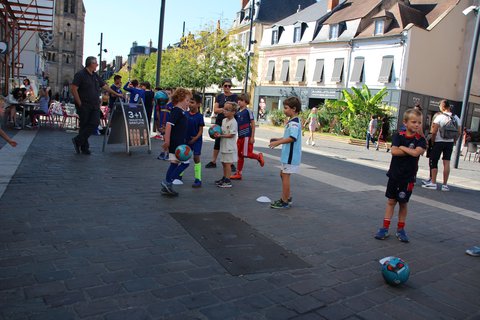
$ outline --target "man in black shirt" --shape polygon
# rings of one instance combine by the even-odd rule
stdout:
[[[89,147],[88,138],[98,126],[100,121],[100,89],[102,88],[114,96],[122,97],[122,95],[112,90],[95,72],[98,66],[97,59],[91,56],[86,58],[85,68],[75,74],[71,87],[71,91],[73,95],[76,108],[80,122],[79,134],[74,138],[72,140],[76,153],[91,154]]]

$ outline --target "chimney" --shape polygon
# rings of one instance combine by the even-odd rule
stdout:
[[[244,9],[249,2],[249,0],[241,0],[241,9]]]
[[[339,3],[339,0],[328,0],[327,11],[328,12],[332,11]]]
[[[302,9],[301,10],[301,5],[299,4],[297,9],[297,13],[301,11]]]
[[[152,48],[152,39],[150,39],[149,44],[149,48]]]

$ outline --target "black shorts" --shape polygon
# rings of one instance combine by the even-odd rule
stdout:
[[[401,203],[408,203],[410,197],[413,191],[414,187],[414,182],[402,182],[389,178],[386,189],[385,196],[389,199],[393,199]]]
[[[450,161],[453,150],[454,143],[452,142],[435,142],[432,148],[432,150],[430,154],[430,158],[435,161],[437,161],[440,159],[440,155],[443,154],[442,160],[445,160]]]

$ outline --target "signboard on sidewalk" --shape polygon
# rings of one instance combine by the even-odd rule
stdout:
[[[139,104],[129,103],[124,103],[118,99],[114,105],[113,111],[111,110],[104,140],[103,152],[105,149],[105,144],[111,144],[126,143],[126,150],[130,155],[130,148],[133,147],[148,146],[148,152],[151,153],[151,145],[148,121],[145,109],[142,100]]]

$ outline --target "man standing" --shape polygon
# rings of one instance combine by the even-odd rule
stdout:
[[[448,191],[450,190],[447,184],[450,171],[450,162],[454,144],[456,143],[456,140],[461,133],[461,125],[460,120],[456,115],[452,115],[450,104],[447,100],[442,100],[439,105],[441,113],[436,116],[433,121],[431,133],[431,142],[433,146],[430,156],[430,160],[429,162],[431,173],[431,181],[427,181],[422,187],[428,189],[437,190],[437,185],[436,183],[438,171],[438,161],[443,153],[443,184],[440,189],[443,191]],[[450,135],[444,134],[445,130],[443,128],[450,126],[452,121],[456,122],[458,133],[455,138],[451,138]]]
[[[115,75],[114,78],[114,82],[110,87],[113,91],[117,93],[122,94],[122,98],[123,97],[123,93],[121,88],[122,84],[121,79],[123,78],[119,75]],[[109,112],[112,112],[113,110],[114,105],[117,98],[117,95],[111,94],[110,92],[109,97]]]
[[[78,115],[80,124],[79,133],[72,141],[77,154],[81,153],[87,155],[91,154],[89,147],[88,138],[98,127],[100,120],[100,89],[102,88],[111,94],[121,97],[122,95],[112,90],[95,72],[98,66],[97,59],[91,56],[85,60],[85,68],[75,74],[73,81],[71,85],[71,90]]]

